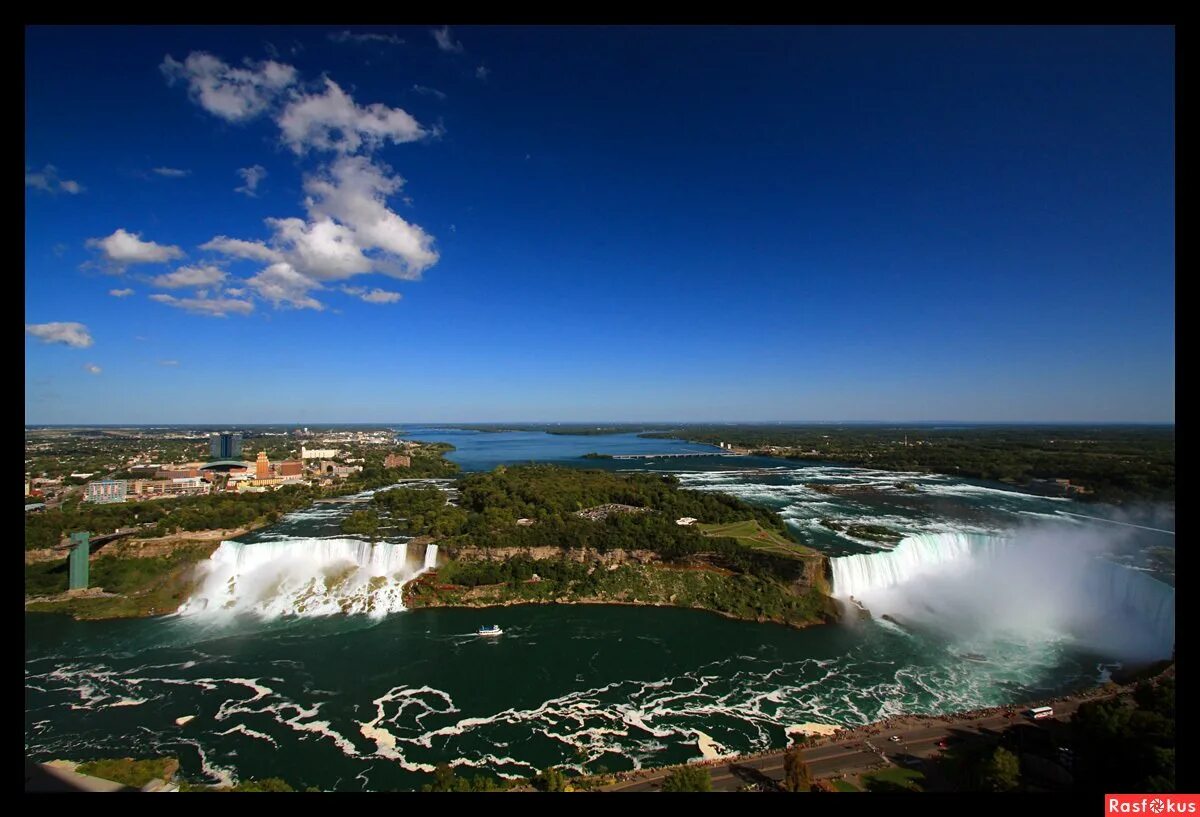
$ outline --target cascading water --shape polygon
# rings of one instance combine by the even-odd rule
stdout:
[[[1006,536],[956,533],[919,534],[906,538],[890,551],[832,558],[833,596],[854,599],[876,616],[887,614],[910,621],[924,620],[938,629],[961,635],[974,635],[979,628],[1011,631],[1058,630],[1071,633],[1093,646],[1130,656],[1166,657],[1174,647],[1174,588],[1141,572],[1100,557],[1087,543],[1065,541],[1061,535],[1025,531]]]
[[[372,543],[347,538],[297,539],[249,544],[224,540],[205,565],[199,588],[178,610],[181,615],[222,612],[252,612],[269,618],[282,615],[383,614],[405,610],[402,599],[402,586],[420,571],[408,564],[407,543]]]
[[[436,567],[436,563],[438,551],[438,544],[430,544],[426,546],[423,567],[426,570],[434,569]]]

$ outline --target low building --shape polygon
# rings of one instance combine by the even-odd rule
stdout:
[[[335,458],[339,453],[337,449],[309,449],[301,446],[301,460],[313,459],[322,460]]]
[[[237,487],[239,492],[255,489],[268,490],[272,490],[286,483],[284,479],[279,477],[268,477],[266,478],[254,478],[242,480],[237,483]]]
[[[696,518],[688,517],[683,517],[676,520],[676,524],[682,526],[690,526],[694,524],[698,521]]]
[[[131,484],[130,493],[138,498],[149,499],[209,493],[210,487],[200,476],[169,479],[155,480],[134,480]]]
[[[87,483],[85,490],[85,501],[104,504],[109,503],[122,503],[126,501],[129,487],[127,480],[101,480]]]
[[[389,454],[384,461],[384,468],[407,468],[411,467],[411,457],[407,455],[397,454]]]
[[[197,477],[201,474],[199,468],[180,466],[181,467],[163,468],[159,469],[154,475],[154,479],[165,480]]]
[[[304,466],[302,461],[281,461],[278,465],[279,474],[284,477],[299,476],[303,476]]]

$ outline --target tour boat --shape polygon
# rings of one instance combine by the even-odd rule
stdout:
[[[496,636],[501,635],[503,631],[501,629],[498,625],[483,625],[477,630],[477,634],[481,636]]]

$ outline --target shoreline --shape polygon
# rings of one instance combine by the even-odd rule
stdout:
[[[512,600],[500,602],[480,604],[445,604],[441,603],[406,606],[404,613],[438,609],[484,609],[521,606],[614,606],[649,607],[687,610],[712,614],[731,620],[754,624],[771,624],[797,630],[803,630],[818,626],[836,625],[838,621],[814,621],[802,624],[767,618],[746,618],[714,609],[696,606],[687,606],[667,603],[611,600],[586,597],[574,600]]]

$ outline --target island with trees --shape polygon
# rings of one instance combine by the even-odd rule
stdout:
[[[828,563],[823,555],[793,540],[778,515],[727,495],[681,489],[675,476],[663,474],[625,474],[532,464],[467,475],[457,481],[458,501],[452,504],[437,486],[402,487],[376,493],[370,509],[352,514],[343,524],[344,532],[372,536],[386,526],[427,542],[438,541],[444,562],[409,585],[405,603],[410,607],[461,606],[477,607],[529,603],[598,603],[673,606],[703,609],[740,619],[804,626],[834,620],[838,611],[829,595]]]

